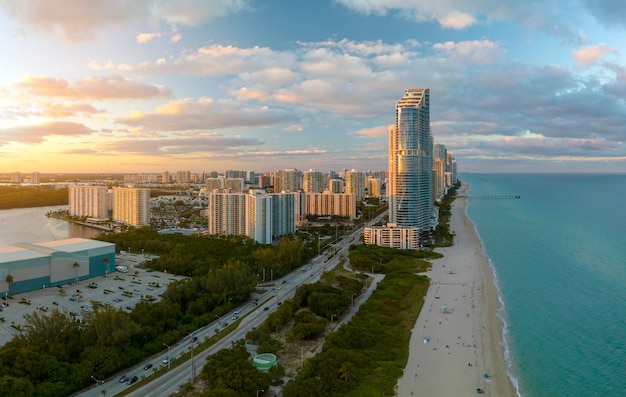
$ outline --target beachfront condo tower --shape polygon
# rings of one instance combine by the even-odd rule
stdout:
[[[432,157],[433,139],[431,135],[429,113],[429,89],[421,88],[406,90],[402,98],[397,102],[395,124],[389,126],[388,142],[389,172],[389,181],[387,193],[389,202],[389,222],[401,227],[415,227],[419,229],[420,237],[426,237],[430,231],[433,208],[433,168]]]

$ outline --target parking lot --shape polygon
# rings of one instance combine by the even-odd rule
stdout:
[[[35,312],[42,314],[50,313],[55,309],[69,314],[81,320],[85,312],[92,310],[95,303],[108,304],[114,307],[129,311],[140,301],[159,300],[170,282],[182,279],[184,277],[138,267],[151,258],[147,255],[141,255],[124,254],[116,256],[116,266],[123,266],[128,268],[128,273],[116,272],[111,273],[106,276],[99,276],[73,283],[55,287],[43,287],[39,290],[10,296],[8,300],[3,299],[0,314],[0,345],[7,343],[18,332],[17,328],[24,324],[24,315]]]

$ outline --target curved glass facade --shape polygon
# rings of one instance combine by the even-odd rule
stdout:
[[[395,223],[399,226],[416,227],[422,232],[429,230],[432,211],[432,136],[430,132],[429,109],[429,89],[408,89],[396,105],[396,124],[389,127],[389,178],[390,222]]]

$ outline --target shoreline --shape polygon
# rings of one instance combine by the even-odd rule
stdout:
[[[445,256],[432,261],[432,269],[425,273],[431,280],[431,285],[425,297],[425,303],[412,331],[408,361],[403,376],[399,378],[397,385],[397,396],[404,397],[425,395],[445,397],[470,393],[476,394],[479,387],[486,396],[515,397],[516,391],[510,377],[504,351],[501,320],[498,316],[500,304],[489,260],[484,254],[482,243],[473,224],[466,214],[467,198],[458,198],[453,201],[449,227],[456,233],[453,246],[436,250]],[[460,195],[470,187],[464,182],[459,190]]]

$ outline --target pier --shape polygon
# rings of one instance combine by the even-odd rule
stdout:
[[[519,199],[522,197],[519,195],[489,195],[475,196],[459,195],[458,198],[477,199]]]

